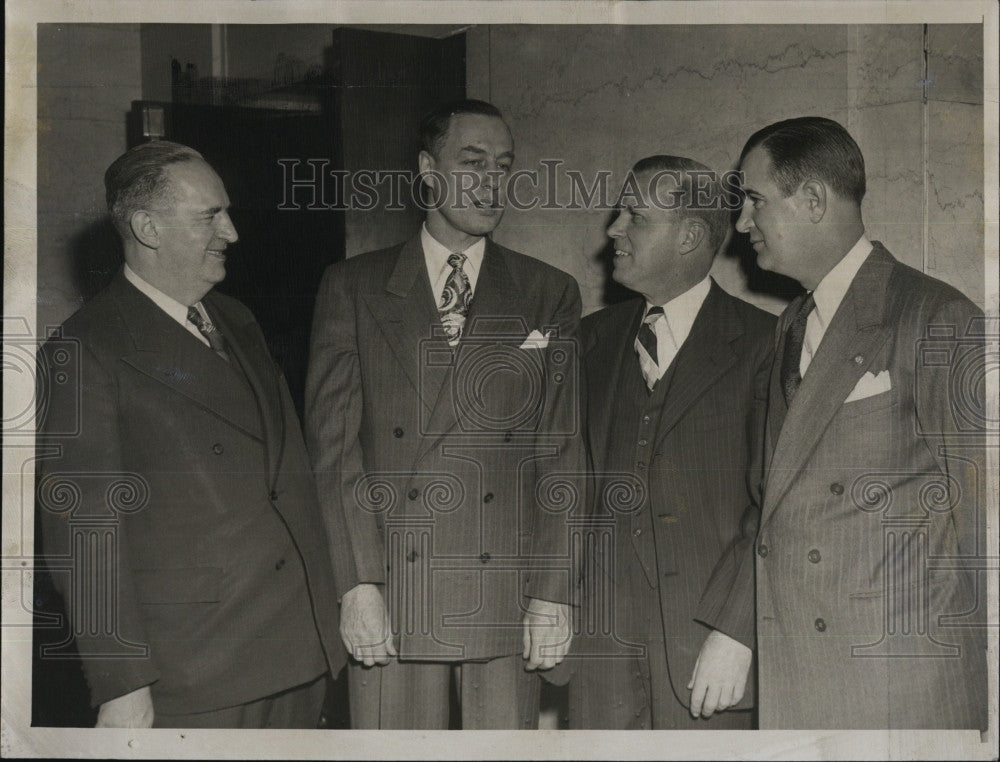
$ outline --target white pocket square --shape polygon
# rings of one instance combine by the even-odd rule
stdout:
[[[876,375],[870,372],[866,372],[858,381],[856,385],[848,397],[846,398],[845,403],[861,400],[890,390],[892,389],[890,375],[888,370],[883,370]]]
[[[543,349],[547,347],[552,331],[547,331],[544,335],[537,330],[533,330],[527,337],[525,341],[520,345],[519,349]]]

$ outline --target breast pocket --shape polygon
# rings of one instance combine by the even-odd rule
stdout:
[[[896,404],[898,400],[897,390],[893,389],[875,395],[843,404],[839,413],[840,416],[852,418],[871,414],[882,409],[889,408]]]

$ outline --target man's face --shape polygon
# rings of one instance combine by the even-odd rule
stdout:
[[[225,249],[239,238],[228,213],[230,202],[222,181],[210,166],[202,160],[191,160],[169,165],[165,170],[171,190],[170,199],[162,209],[149,210],[160,236],[155,259],[158,278],[177,294],[188,295],[198,294],[196,302],[216,284],[225,278]]]
[[[800,187],[791,196],[785,197],[771,176],[771,160],[767,151],[759,146],[749,152],[742,163],[744,200],[736,227],[737,231],[748,234],[761,268],[791,277],[797,278],[802,267],[801,261],[808,253],[807,239],[812,227],[808,212],[808,205]]]
[[[512,137],[505,123],[497,117],[475,114],[461,114],[451,118],[449,128],[436,156],[422,151],[420,157],[421,172],[433,171],[443,177],[431,175],[424,180],[430,185],[431,205],[435,206],[444,223],[458,233],[475,236],[483,236],[493,231],[502,218],[506,200],[504,192],[507,178],[514,158]]]
[[[615,250],[613,280],[644,295],[659,293],[668,290],[678,262],[682,217],[680,211],[667,208],[671,203],[670,193],[677,187],[671,178],[661,176],[651,185],[651,180],[657,173],[645,172],[635,176],[635,183],[627,183],[619,204],[620,212],[606,233],[614,240]]]

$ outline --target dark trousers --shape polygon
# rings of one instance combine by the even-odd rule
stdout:
[[[324,701],[326,686],[325,676],[320,676],[316,680],[248,703],[211,711],[188,714],[164,714],[156,710],[153,727],[164,728],[262,729],[313,729],[317,727]]]
[[[524,671],[524,659],[517,655],[480,662],[445,663],[392,661],[387,665],[368,668],[352,663],[349,668],[349,685],[352,727],[356,729],[449,729],[450,682],[454,679],[461,706],[461,729],[537,729],[541,680],[536,673]]]

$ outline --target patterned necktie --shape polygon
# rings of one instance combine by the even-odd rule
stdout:
[[[187,316],[188,321],[195,325],[199,331],[208,341],[210,346],[220,357],[228,362],[230,358],[227,347],[227,343],[222,333],[207,319],[202,317],[201,313],[193,306],[189,306]]]
[[[786,335],[782,360],[780,377],[782,389],[787,403],[789,406],[802,380],[800,369],[801,358],[808,317],[815,306],[815,300],[811,292],[801,305],[790,325]]]
[[[665,317],[662,307],[656,306],[650,308],[644,317],[635,340],[635,350],[639,356],[640,366],[648,388],[651,392],[660,375],[659,370],[657,344],[657,338],[652,326],[659,319]]]
[[[467,256],[461,253],[453,253],[448,258],[447,262],[453,268],[446,281],[444,289],[440,298],[439,308],[440,316],[449,344],[453,347],[457,345],[461,337],[466,317],[468,313],[472,297],[472,291],[469,279],[463,268]]]

